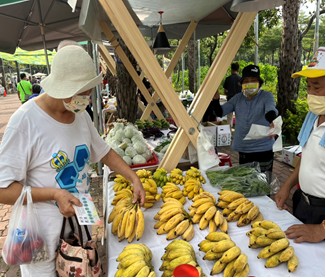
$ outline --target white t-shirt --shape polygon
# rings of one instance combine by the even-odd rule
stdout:
[[[97,162],[107,154],[110,148],[99,135],[86,111],[76,115],[74,122],[70,124],[64,124],[56,121],[40,108],[33,99],[21,106],[11,117],[8,124],[0,146],[0,187],[5,188],[15,181],[34,187],[63,188],[71,192],[88,192],[90,183],[89,175],[90,163]],[[50,260],[54,258],[54,252],[58,243],[63,217],[54,201],[34,203],[37,210],[41,230],[50,251]],[[48,276],[44,273],[36,273],[32,268],[28,274]],[[50,274],[55,269],[51,266]]]
[[[313,129],[306,144],[305,145],[302,150],[302,154],[300,166],[299,177],[299,181],[301,189],[306,193],[316,197],[325,198],[325,148],[319,145],[319,141],[320,142],[325,130],[325,123],[324,123],[317,127],[318,118],[314,124]]]

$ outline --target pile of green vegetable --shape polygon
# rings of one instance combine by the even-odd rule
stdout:
[[[220,170],[209,170],[205,172],[212,186],[219,186],[223,190],[230,190],[238,192],[242,194],[247,197],[266,195],[270,194],[270,186],[267,181],[266,175],[260,172],[254,167],[247,165],[238,165],[240,166],[229,167],[231,168]]]

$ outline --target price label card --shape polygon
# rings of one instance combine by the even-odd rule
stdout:
[[[74,196],[79,199],[82,204],[81,208],[77,206],[72,206],[74,207],[77,218],[80,225],[100,225],[101,223],[101,219],[100,219],[93,201],[91,195],[88,193],[73,193]]]

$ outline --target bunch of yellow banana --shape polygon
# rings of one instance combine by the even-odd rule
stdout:
[[[181,264],[188,264],[192,265],[196,267],[198,271],[200,276],[202,276],[202,268],[198,265],[193,247],[188,242],[183,240],[175,239],[169,244],[165,248],[165,252],[161,259],[162,263],[159,270],[163,272],[162,277],[172,277],[174,269]]]
[[[131,182],[121,175],[119,174],[117,174],[114,180],[113,190],[116,192],[126,188],[129,189],[131,189]]]
[[[169,177],[169,181],[176,184],[180,184],[183,185],[185,183],[186,179],[186,178],[187,177],[183,176],[183,172],[182,170],[178,168],[173,168],[175,169],[171,170]]]
[[[261,220],[263,221],[258,221],[252,224],[252,229],[246,234],[249,238],[249,248],[262,248],[257,257],[260,258],[266,259],[265,266],[267,268],[275,267],[283,262],[287,262],[288,272],[294,272],[297,267],[299,262],[293,247],[289,245],[289,241],[286,237],[285,233],[281,229],[275,222],[267,220]]]
[[[117,272],[115,273],[115,277],[155,277],[157,276],[154,271],[154,269],[151,262],[152,258],[152,253],[148,247],[144,244],[128,244],[122,251],[117,258],[117,262],[119,262]]]
[[[112,201],[111,204],[113,205],[117,205],[118,202],[123,199],[129,199],[129,200],[133,198],[133,194],[132,189],[126,188],[120,190],[116,192],[115,191],[115,196]]]
[[[148,170],[144,169],[139,169],[141,170],[137,170],[136,173],[137,175],[140,179],[143,184],[145,180],[148,179],[152,179],[152,172]]]
[[[173,198],[179,200],[180,203],[185,204],[186,200],[186,199],[183,195],[182,190],[175,184],[171,182],[168,182],[163,186],[161,195],[162,197],[163,202],[168,198]]]
[[[117,203],[111,212],[108,218],[108,223],[112,223],[111,230],[112,234],[117,235],[119,240],[127,239],[130,244],[135,238],[138,240],[142,237],[144,230],[145,226],[144,215],[139,205],[140,204],[132,204],[132,198],[124,198]]]
[[[167,171],[163,168],[157,168],[155,172],[153,174],[153,178],[154,180],[157,184],[157,186],[162,187],[168,182],[168,175]]]
[[[212,275],[220,273],[224,270],[224,277],[244,277],[249,274],[249,270],[248,259],[246,255],[242,253],[240,248],[236,245],[226,233],[222,232],[211,232],[198,244],[199,250],[205,252],[204,260],[208,260],[215,261],[212,269],[210,274]]]
[[[157,222],[155,223],[154,228],[157,229],[157,234],[159,235],[163,234],[167,234],[166,239],[171,240],[181,236],[184,240],[189,241],[194,237],[194,227],[188,214],[184,209],[182,204],[178,200],[171,198],[167,198],[154,218]]]
[[[189,170],[186,171],[186,180],[191,179],[197,179],[201,184],[205,184],[206,182],[205,178],[202,175],[200,171],[200,170],[195,167],[191,166]]]
[[[192,223],[198,223],[201,230],[205,229],[209,226],[209,232],[214,232],[218,229],[226,233],[228,229],[228,224],[226,220],[216,206],[216,200],[214,196],[210,192],[204,191],[194,197],[192,205],[189,208],[189,214],[192,218]]]
[[[264,218],[260,212],[259,208],[251,201],[245,197],[240,193],[233,191],[225,190],[219,191],[219,195],[217,206],[223,210],[222,212],[223,216],[227,217],[227,222],[237,221],[237,226],[240,227],[247,225],[255,221],[261,220]]]
[[[187,179],[184,185],[183,191],[183,195],[188,197],[188,199],[192,200],[195,196],[203,192],[204,190],[201,183],[198,179],[190,178],[188,179]]]
[[[151,178],[146,178],[142,184],[145,190],[146,196],[145,194],[145,199],[144,208],[148,208],[152,207],[155,203],[157,201],[160,199],[160,194],[158,194],[157,185],[155,181]]]

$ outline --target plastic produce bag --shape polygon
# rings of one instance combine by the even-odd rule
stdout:
[[[209,135],[203,130],[202,126],[199,126],[199,130],[200,132],[197,139],[197,150],[199,169],[203,171],[207,171],[206,170],[219,165],[220,161],[215,151],[215,147],[212,143],[212,138],[209,138]]]
[[[6,264],[11,265],[16,265],[27,264],[33,262],[45,261],[48,257],[48,255],[43,238],[40,233],[37,214],[33,206],[31,192],[31,188],[28,186],[24,186],[21,193],[13,207],[9,224],[8,234],[5,240],[2,252],[2,256]],[[26,205],[24,205],[24,200],[26,196]]]

